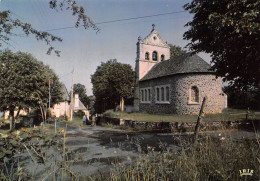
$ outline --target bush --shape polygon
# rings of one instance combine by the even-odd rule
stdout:
[[[73,113],[73,116],[82,118],[84,116],[84,112],[80,110],[78,111]]]
[[[112,117],[116,117],[116,112],[115,112],[111,109],[112,110],[108,110],[103,113],[103,116],[109,117],[114,118]]]

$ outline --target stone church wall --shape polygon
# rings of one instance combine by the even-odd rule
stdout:
[[[206,113],[220,113],[226,107],[227,103],[227,99],[226,95],[222,91],[222,84],[221,79],[216,79],[215,75],[209,74],[180,74],[154,79],[152,80],[142,81],[139,83],[140,89],[143,88],[151,87],[151,103],[140,103],[140,112],[161,113],[166,113],[183,114],[198,114],[204,97],[207,96],[208,100],[207,104],[205,108]],[[155,98],[156,94],[155,90],[155,86],[166,85],[170,85],[170,103],[156,103]],[[196,86],[199,91],[199,103],[190,103],[190,90],[192,86]]]

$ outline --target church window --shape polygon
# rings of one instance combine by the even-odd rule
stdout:
[[[161,87],[161,101],[164,101],[164,87]]]
[[[149,52],[146,52],[145,55],[145,60],[149,60]]]
[[[152,59],[155,61],[157,61],[157,52],[155,50],[152,55]]]
[[[169,101],[170,94],[169,87],[168,85],[166,88],[166,101]]]
[[[156,103],[159,104],[169,104],[170,102],[170,85],[160,85],[162,86],[158,86],[154,87],[156,88]]]
[[[147,88],[141,88],[140,91],[141,92],[141,96],[140,101],[141,99],[140,103],[151,103],[151,97],[150,99],[151,95],[150,96],[151,92],[151,88],[149,87]]]
[[[151,101],[150,89],[148,89],[148,101]]]
[[[147,89],[145,89],[145,101],[147,101]]]
[[[160,89],[158,87],[156,90],[156,101],[160,101]]]
[[[165,57],[162,53],[161,57],[161,61],[164,61],[165,59]]]
[[[197,87],[198,86],[192,86],[190,90],[190,103],[199,103],[199,91]]]

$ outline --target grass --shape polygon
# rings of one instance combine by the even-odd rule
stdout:
[[[156,114],[140,113],[136,113],[116,112],[111,111],[113,110],[109,110],[104,113],[104,116],[112,117],[117,118],[127,119],[139,121],[156,122],[163,122],[161,121],[168,122],[193,122],[197,121],[197,115],[185,115],[165,114]],[[222,112],[224,113],[214,114],[206,114],[204,118],[203,117],[203,121],[223,121],[238,120],[245,119],[246,117],[247,110],[230,109],[226,109]],[[260,114],[255,115],[255,112],[251,111],[248,118],[251,119],[260,119]]]
[[[79,127],[82,126],[83,126],[83,119],[80,117],[74,117],[72,122],[69,121],[70,125]]]
[[[226,139],[225,137],[213,138],[205,136],[206,137],[201,138],[198,143],[187,146],[177,152],[173,152],[166,150],[163,152],[155,153],[151,152],[146,155],[141,157],[128,166],[120,166],[120,164],[116,164],[114,170],[108,175],[101,175],[101,174],[91,178],[91,180],[118,180],[116,181],[125,180],[173,180],[179,181],[186,180],[186,181],[193,180],[212,180],[216,181],[221,180],[259,180],[260,176],[260,146],[258,141],[254,140],[235,141],[231,139]],[[240,170],[247,169],[253,170],[253,176],[240,176]],[[180,138],[179,142],[183,142],[182,138]]]

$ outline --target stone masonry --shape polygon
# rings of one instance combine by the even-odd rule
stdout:
[[[140,88],[151,87],[151,103],[140,103],[140,112],[157,113],[163,113],[170,114],[168,113],[181,114],[198,114],[203,99],[206,95],[208,98],[207,104],[205,108],[206,113],[221,113],[223,108],[227,107],[226,97],[223,93],[221,87],[222,82],[220,78],[216,79],[215,75],[209,74],[180,74],[178,75],[174,75],[151,80],[149,81],[144,81],[139,83]],[[155,103],[155,86],[160,85],[165,85],[170,84],[170,99],[169,103]],[[189,103],[190,92],[190,88],[195,85],[199,91],[199,103]]]

